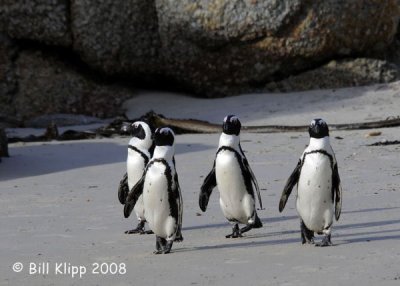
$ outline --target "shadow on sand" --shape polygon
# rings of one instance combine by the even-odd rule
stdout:
[[[345,233],[333,234],[332,239],[334,246],[338,246],[353,243],[364,243],[373,241],[394,240],[400,240],[400,219],[398,220],[386,220],[380,221],[355,223],[335,226],[333,229],[346,232]],[[287,244],[298,243],[301,247],[300,228],[296,229],[276,232],[268,232],[255,234],[247,233],[241,238],[235,240],[227,239],[233,243],[223,243],[218,245],[204,246],[189,248],[184,248],[175,250],[176,252],[209,250],[218,249],[235,248],[258,247],[272,245]],[[208,228],[216,228],[227,227],[227,234],[229,231],[229,222],[223,223],[207,225],[203,225],[184,228],[184,230],[194,230]],[[285,217],[279,217],[264,219],[262,219],[264,225],[268,225],[270,223],[296,219],[299,217],[296,216],[289,216]],[[376,208],[347,211],[348,214],[357,213],[368,212],[385,211],[393,209],[397,209],[397,207],[391,208]],[[373,230],[369,231],[368,229],[385,226],[394,226],[389,230]],[[368,231],[361,232],[354,232],[354,230],[360,229],[364,228]],[[279,239],[280,236],[294,236],[290,238]],[[316,234],[316,240],[323,237]],[[262,241],[254,241],[254,239],[263,239]],[[276,238],[271,240],[270,238]]]

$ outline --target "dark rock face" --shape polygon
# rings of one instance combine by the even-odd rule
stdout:
[[[156,0],[30,0],[3,0],[0,8],[0,52],[0,103],[4,103],[0,113],[7,109],[11,115],[27,118],[50,113],[83,113],[88,115],[111,116],[116,114],[119,102],[129,96],[129,92],[117,85],[102,82],[122,78],[128,81],[146,78],[173,80],[177,88],[197,95],[210,97],[231,95],[243,92],[273,90],[294,90],[311,88],[319,73],[326,75],[326,80],[320,85],[327,88],[383,82],[399,79],[397,68],[384,61],[378,56],[386,54],[397,32],[400,13],[400,4],[398,0]],[[78,63],[64,56],[65,49],[79,59]],[[41,43],[34,48],[26,46],[30,43]],[[390,59],[399,65],[400,60]],[[45,50],[50,46],[51,53]]]
[[[90,77],[82,74],[76,69],[74,65],[64,61],[55,55],[45,54],[39,51],[22,51],[19,56],[16,65],[17,72],[19,76],[19,86],[18,91],[15,96],[15,102],[16,112],[19,117],[25,119],[34,117],[41,114],[62,113],[69,113],[86,114],[101,117],[109,117],[115,115],[122,100],[126,99],[130,95],[124,89],[117,86],[96,81]],[[31,69],[34,65],[35,69]]]
[[[17,39],[26,39],[33,40],[52,45],[56,45],[67,46],[71,45],[72,41],[70,30],[69,11],[69,0],[2,0],[0,6],[0,31],[6,32],[11,37]]]
[[[15,112],[13,101],[13,94],[16,89],[16,80],[17,82],[14,66],[13,60],[16,55],[16,48],[13,44],[11,40],[5,35],[0,33],[0,97],[0,115],[7,116],[12,116]]]
[[[157,15],[153,1],[133,0],[126,0],[102,1],[100,5],[98,0],[71,0],[72,21],[72,29],[74,40],[73,46],[75,51],[79,53],[84,61],[93,67],[108,75],[119,74],[124,73],[132,76],[149,73],[153,73],[158,70],[161,66],[156,66],[160,44],[157,27]]]
[[[307,71],[298,75],[291,76],[283,80],[277,82],[273,82],[266,85],[266,91],[277,91],[281,92],[302,91],[316,89],[321,89],[338,88],[346,86],[356,86],[367,85],[373,83],[384,83],[391,82],[400,78],[400,71],[398,66],[379,59],[361,58],[351,59],[333,60],[327,64],[313,70]]]
[[[370,1],[362,0],[346,1],[264,0],[196,1],[184,0],[172,1],[156,0],[159,19],[159,28],[163,48],[162,53],[167,62],[167,72],[194,87],[198,93],[225,95],[250,86],[257,86],[261,83],[317,66],[331,57],[365,53],[375,50],[383,50],[392,40],[396,31],[399,14],[398,4],[396,0]]]

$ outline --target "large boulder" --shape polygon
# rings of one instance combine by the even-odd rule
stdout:
[[[297,75],[291,76],[280,81],[268,83],[265,90],[272,91],[288,92],[295,91],[302,91],[316,89],[327,89],[374,84],[391,82],[400,79],[400,70],[398,65],[382,60],[367,58],[359,58],[355,59],[346,59],[334,60],[320,67]]]
[[[160,79],[173,88],[208,97],[223,96],[252,91],[277,90],[289,90],[313,88],[320,72],[327,77],[320,85],[327,88],[389,81],[398,78],[397,69],[386,62],[376,60],[377,55],[385,55],[389,49],[397,51],[397,46],[388,47],[396,34],[400,12],[399,0],[161,0],[2,0],[0,7],[0,33],[6,34],[0,37],[0,116],[6,110],[24,119],[50,113],[81,113],[98,116],[115,116],[118,111],[118,103],[130,95],[125,89],[108,82],[121,79],[123,83],[158,83]],[[399,58],[398,52],[391,52],[394,58]],[[17,55],[15,46],[21,48]],[[400,66],[400,60],[395,60],[396,64]],[[367,57],[371,59],[356,60]]]
[[[14,106],[13,101],[13,94],[16,89],[16,77],[14,67],[14,59],[17,53],[16,47],[10,39],[4,34],[0,33],[0,97],[0,116],[10,116],[15,114]]]
[[[129,92],[122,88],[114,84],[101,82],[95,79],[93,75],[80,72],[76,66],[57,55],[40,51],[33,51],[27,50],[21,52],[16,62],[16,68],[18,76],[19,87],[15,97],[15,104],[16,112],[18,117],[24,119],[30,118],[45,114],[62,113],[67,113],[84,114],[101,117],[106,117],[115,116],[118,112],[119,107],[123,100],[131,96]]]
[[[210,96],[236,93],[272,80],[315,67],[332,58],[366,53],[382,50],[391,42],[396,32],[399,16],[399,5],[397,0],[315,0],[244,0],[155,0],[158,14],[159,31],[162,43],[161,55],[166,61],[166,73],[193,88],[195,92]]]
[[[0,6],[0,31],[6,32],[10,37],[17,39],[24,39],[36,41],[51,45],[56,45],[67,46],[71,45],[72,41],[70,30],[69,7],[69,0],[2,0]]]
[[[95,0],[71,0],[72,28],[74,40],[73,49],[78,52],[84,61],[94,68],[99,70],[108,75],[121,74],[132,76],[144,75],[154,73],[162,66],[156,66],[160,44],[157,27],[157,15],[153,1],[133,0],[108,0],[100,2]]]

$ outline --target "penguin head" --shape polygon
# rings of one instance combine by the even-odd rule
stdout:
[[[158,146],[173,146],[174,142],[174,133],[171,128],[166,127],[162,127],[164,128],[159,128],[155,130],[154,137],[155,145]]]
[[[309,133],[311,138],[315,138],[318,139],[323,138],[327,136],[329,136],[329,129],[327,123],[322,119],[318,119],[320,118],[316,119],[313,119],[310,124],[309,127]]]
[[[141,140],[144,140],[146,137],[146,133],[144,129],[143,125],[147,123],[145,123],[140,121],[135,121],[137,122],[132,123],[131,128],[131,133],[132,137],[135,137]]]
[[[131,132],[132,138],[130,142],[133,145],[138,147],[140,146],[145,149],[149,150],[153,144],[152,136],[152,132],[150,126],[146,123],[142,121],[137,121],[131,124]]]
[[[223,123],[223,132],[228,135],[239,135],[241,127],[241,123],[238,117],[234,115],[229,115],[225,117]]]

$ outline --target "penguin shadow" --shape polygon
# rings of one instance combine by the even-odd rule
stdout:
[[[242,236],[244,237],[233,239],[225,239],[231,243],[225,243],[214,245],[198,246],[190,248],[185,248],[175,249],[174,252],[185,252],[196,251],[215,250],[220,249],[241,248],[258,247],[262,247],[270,245],[291,244],[296,243],[300,243],[300,237],[296,238],[280,239],[266,241],[245,241],[248,236]],[[239,240],[241,242],[235,242]],[[279,233],[279,235],[281,234],[283,233]]]
[[[259,233],[251,234],[250,232],[245,234],[240,239],[227,239],[228,243],[224,243],[215,245],[197,246],[199,247],[175,249],[175,252],[197,251],[236,248],[257,247],[272,245],[297,244],[301,246],[300,227],[290,230],[271,232],[267,231],[273,228],[272,224],[276,222],[280,222],[299,219],[298,215],[266,218],[261,219],[264,231]],[[400,219],[398,220],[389,220],[370,222],[364,222],[341,225],[335,225],[334,230],[340,231],[337,233],[333,232],[333,247],[354,243],[362,243],[374,241],[393,240],[400,240]],[[220,223],[214,224],[185,227],[184,230],[191,230],[213,228],[226,228],[229,233],[229,223]],[[376,208],[345,211],[342,213],[353,214],[368,212],[374,212],[391,210],[400,208],[400,207],[394,207],[390,208]],[[374,230],[368,231],[368,229],[385,226],[395,226],[398,225],[395,229],[385,230]],[[359,229],[367,229],[367,231],[359,232],[347,232]],[[281,239],[281,237],[289,235],[294,237]],[[266,238],[261,241],[254,241],[254,239],[259,239]],[[318,240],[319,235],[316,235],[316,239]]]
[[[10,147],[10,157],[5,159],[0,166],[0,179],[5,180],[21,178],[31,176],[35,176],[53,173],[86,167],[123,162],[126,160],[126,147],[117,144],[106,142],[77,142],[67,142],[58,144],[44,143],[40,145],[32,145],[15,148]]]
[[[263,246],[285,244],[300,243],[300,230],[292,230],[272,232],[268,232],[268,226],[270,224],[274,222],[280,222],[288,220],[298,219],[298,216],[282,216],[284,217],[265,218],[260,220],[263,222],[263,229],[265,228],[267,231],[260,233],[255,234],[247,233],[243,234],[243,237],[234,239],[228,238],[225,240],[230,243],[223,243],[215,245],[211,245],[201,246],[189,248],[182,248],[174,250],[175,252],[199,251],[220,249],[235,248],[262,247]],[[186,227],[183,228],[183,231],[203,229],[212,228],[226,228],[227,234],[230,230],[230,225],[229,222],[223,223]],[[298,237],[294,238],[287,238],[283,239],[279,237],[286,235],[291,235],[294,234],[298,234]],[[254,239],[265,238],[273,238],[276,237],[276,239],[259,241],[254,241]]]
[[[350,224],[336,226],[335,229],[340,230],[346,231],[346,233],[341,233],[337,234],[337,239],[344,239],[339,243],[341,244],[362,243],[374,241],[395,240],[400,240],[400,219],[398,220],[387,220],[371,222],[366,222]],[[391,229],[381,230],[367,230],[369,229],[384,226],[391,226]],[[366,229],[367,231],[347,233],[347,229],[348,231],[357,230],[358,229]]]
[[[400,207],[390,207],[388,208],[376,208],[362,209],[358,210],[344,211],[341,213],[348,214],[357,213],[372,212],[385,211],[397,209],[400,209]]]
[[[219,228],[229,228],[230,225],[229,222],[223,222],[225,223],[209,224],[200,225],[184,227],[182,229],[185,231],[202,229]],[[264,218],[260,218],[264,226],[269,225],[270,223],[287,221],[288,220],[298,219],[298,216],[281,216],[283,217]]]

